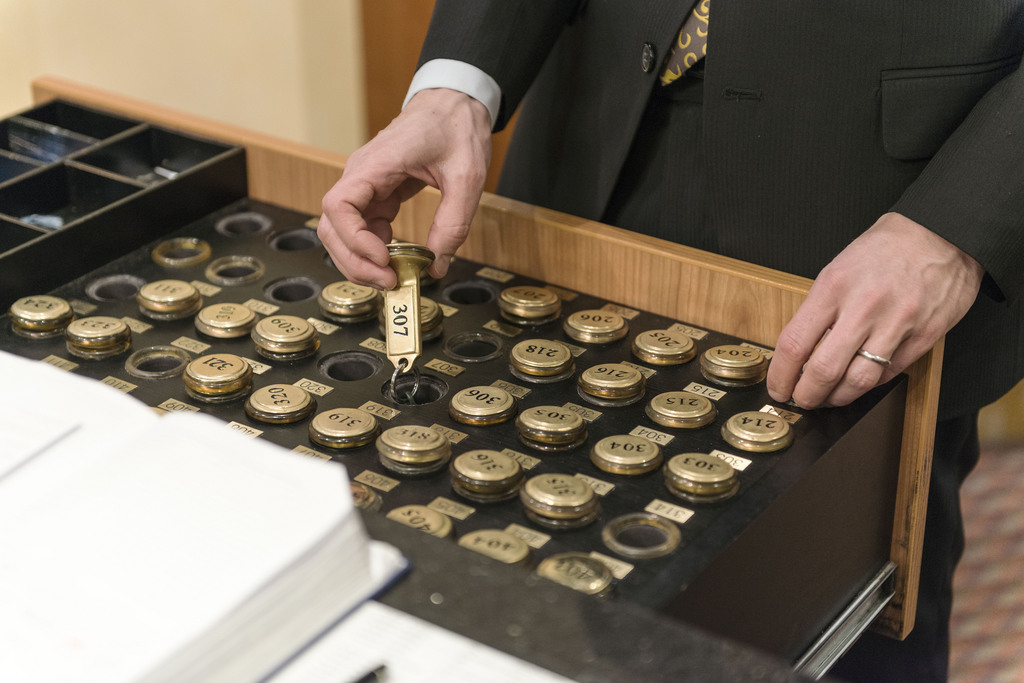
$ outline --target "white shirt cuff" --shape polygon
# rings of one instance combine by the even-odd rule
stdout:
[[[501,91],[496,81],[479,68],[464,62],[448,59],[435,59],[427,62],[416,71],[402,106],[403,110],[414,95],[422,90],[437,88],[447,88],[461,92],[481,102],[489,112],[492,131],[496,123],[501,101]]]

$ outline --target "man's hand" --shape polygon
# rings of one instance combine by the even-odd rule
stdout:
[[[877,385],[886,382],[923,355],[964,316],[976,298],[984,271],[978,262],[947,241],[899,213],[886,214],[847,247],[820,273],[801,307],[780,335],[767,377],[768,392],[777,402],[792,399],[803,408],[846,405]],[[857,354],[861,349],[892,362],[887,366]]]
[[[372,140],[350,156],[342,177],[324,197],[318,235],[338,267],[350,281],[388,290],[396,285],[396,274],[389,268],[386,244],[393,238],[391,224],[403,202],[428,184],[441,192],[441,201],[435,214],[426,245],[437,256],[429,272],[436,277],[443,277],[456,250],[465,240],[482,193],[491,154],[490,117],[483,104],[459,92],[445,89],[432,89],[419,92],[410,100],[403,112]]]

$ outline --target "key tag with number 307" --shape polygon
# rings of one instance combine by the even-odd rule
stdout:
[[[387,245],[390,258],[390,267],[397,273],[397,287],[384,293],[385,323],[385,339],[388,358],[395,366],[390,389],[392,399],[399,403],[413,403],[420,381],[419,373],[413,364],[422,351],[420,312],[420,276],[434,260],[434,254],[423,246],[396,242]],[[399,376],[405,373],[412,373],[414,378],[411,390],[400,396],[397,388]]]

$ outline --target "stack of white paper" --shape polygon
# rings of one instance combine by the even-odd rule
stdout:
[[[0,680],[77,682],[257,680],[270,672],[393,577],[405,561],[392,547],[369,540],[352,503],[343,467],[297,455],[271,444],[242,437],[211,417],[195,414],[157,416],[141,403],[99,383],[0,352],[0,376],[19,401],[4,407],[0,440]]]

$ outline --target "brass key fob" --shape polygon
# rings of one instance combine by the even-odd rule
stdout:
[[[412,371],[414,362],[422,352],[420,313],[420,278],[422,273],[434,260],[434,254],[423,246],[407,243],[392,243],[387,245],[390,258],[390,267],[397,273],[397,288],[384,292],[385,320],[385,339],[388,359],[393,363],[396,369],[395,375]]]

